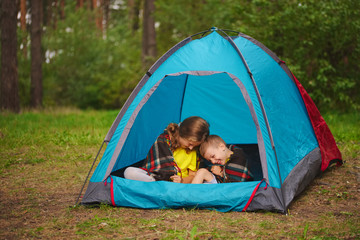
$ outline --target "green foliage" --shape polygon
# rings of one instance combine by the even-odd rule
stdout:
[[[156,7],[155,17],[159,25],[157,31],[157,38],[159,51],[164,52],[183,39],[191,35],[208,29],[212,27],[217,27],[223,29],[227,29],[231,28],[231,24],[237,16],[232,13],[232,1],[226,1],[211,0],[207,1],[198,1],[186,0],[174,1],[159,0],[155,1]]]
[[[281,58],[286,61],[290,68],[307,90],[320,109],[340,109],[345,110],[351,108],[360,109],[360,97],[356,89],[360,88],[358,79],[360,52],[360,17],[358,13],[360,2],[355,0],[323,1],[314,0],[296,1],[275,1],[257,0],[235,5],[236,12],[240,14],[246,12],[243,18],[233,24],[233,29],[237,29],[239,25],[245,24],[244,30],[246,34],[250,35],[259,40],[272,50]]]
[[[360,64],[360,16],[358,12],[360,0],[305,0],[301,1],[289,0],[272,1],[264,0],[229,0],[225,1],[215,0],[200,1],[184,0],[173,1],[155,0],[156,8],[155,12],[157,47],[159,57],[175,44],[187,37],[215,26],[221,29],[229,29],[242,32],[259,40],[286,62],[290,69],[303,85],[320,109],[324,110],[335,109],[345,111],[360,109],[359,78]],[[111,1],[109,27],[103,35],[95,25],[95,12],[86,8],[75,9],[76,1],[66,1],[65,20],[57,19],[56,28],[46,27],[43,34],[43,48],[46,61],[43,66],[44,106],[70,105],[82,108],[120,108],[132,90],[144,74],[148,66],[141,66],[141,14],[133,17],[139,18],[140,25],[138,29],[132,29],[128,3],[124,1]],[[18,46],[25,44],[22,40],[25,36],[28,51],[25,57],[19,46],[19,83],[21,103],[23,107],[29,105],[30,97],[30,36],[18,30]]]
[[[47,51],[47,61],[44,67],[44,78],[45,100],[48,105],[74,105],[81,108],[93,107],[94,108],[120,108],[125,101],[140,77],[139,73],[141,68],[140,61],[140,43],[137,37],[133,37],[129,31],[124,17],[117,19],[113,26],[106,31],[106,37],[102,36],[100,30],[96,28],[94,12],[89,11],[82,9],[75,11],[73,5],[67,9],[67,16],[64,21],[59,21],[58,25],[56,29],[48,29],[44,37],[44,44]],[[113,14],[126,14],[121,11]]]

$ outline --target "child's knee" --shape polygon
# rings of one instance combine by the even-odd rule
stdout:
[[[134,167],[129,167],[125,169],[124,173],[124,177],[127,179],[134,179],[136,175],[137,177],[138,173]]]
[[[127,179],[142,181],[146,182],[150,182],[155,181],[154,177],[149,175],[146,171],[140,168],[133,167],[129,167],[125,169],[124,173],[124,177]]]

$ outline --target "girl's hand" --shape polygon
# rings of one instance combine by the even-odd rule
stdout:
[[[182,183],[182,178],[181,177],[177,175],[174,175],[170,177],[171,180],[176,183]]]
[[[223,172],[222,167],[216,165],[211,167],[211,172],[216,175],[221,176],[223,176]]]
[[[193,170],[188,169],[188,174],[190,174],[186,177],[182,178],[182,183],[191,183],[196,173],[197,172],[191,171]]]

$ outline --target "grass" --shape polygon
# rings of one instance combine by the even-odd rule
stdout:
[[[324,117],[333,133],[345,161],[344,165],[340,167],[333,166],[314,180],[300,196],[291,204],[288,215],[266,212],[249,212],[243,213],[233,212],[223,213],[214,211],[190,209],[150,210],[123,208],[116,208],[106,205],[93,208],[74,206],[77,196],[100,146],[118,112],[68,109],[57,109],[34,112],[28,111],[18,115],[3,112],[0,117],[0,239],[35,239],[39,238],[52,239],[360,239],[359,201],[360,165],[360,113],[343,114],[327,113]]]

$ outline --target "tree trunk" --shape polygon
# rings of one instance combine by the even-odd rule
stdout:
[[[76,9],[81,8],[83,7],[84,1],[82,0],[77,0]]]
[[[20,105],[18,89],[18,77],[17,54],[17,1],[13,0],[1,0],[1,44],[1,110],[9,110],[16,113],[20,112]]]
[[[142,60],[145,67],[147,67],[153,62],[156,57],[157,53],[156,46],[156,42],[155,21],[153,15],[155,11],[155,6],[154,4],[155,0],[146,0],[145,2],[144,0],[143,22],[142,51]]]
[[[65,9],[64,11],[65,7],[65,0],[61,0],[60,3],[60,16],[61,20],[64,20],[65,18]]]
[[[31,107],[36,108],[42,107],[42,53],[41,48],[42,16],[42,1],[32,0],[31,3]]]
[[[128,10],[130,22],[130,27],[132,31],[132,33],[135,33],[139,28],[139,17],[141,0],[128,0],[128,4],[129,12]]]
[[[26,0],[20,0],[20,24],[23,35],[22,33],[22,46],[23,44],[22,52],[24,57],[27,58],[27,36],[26,19]]]
[[[93,0],[93,8],[95,12],[96,20],[96,25],[98,29],[99,29],[102,34],[103,32],[103,0]]]
[[[55,29],[57,28],[58,14],[58,1],[56,0],[52,0],[54,1],[49,3],[51,4],[47,7],[51,10],[49,12],[51,13],[49,17],[51,18],[49,22],[52,22],[52,26],[54,30]]]
[[[21,30],[26,31],[26,0],[20,0],[20,20]]]
[[[104,12],[105,28],[105,32],[106,34],[109,26],[109,20],[110,4],[110,0],[104,0]]]

